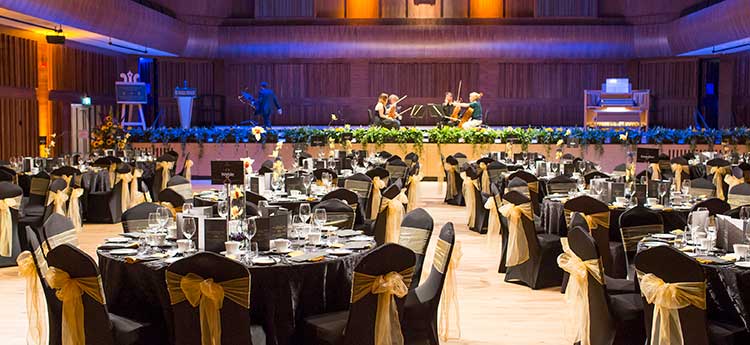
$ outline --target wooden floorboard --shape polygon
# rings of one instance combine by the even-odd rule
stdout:
[[[467,218],[463,207],[446,205],[442,201],[442,188],[435,182],[423,182],[420,187],[421,205],[435,218],[435,232],[428,251],[425,267],[429,267],[436,238],[440,228],[447,222],[453,222],[456,227],[457,239],[462,244],[463,256],[457,273],[462,337],[458,340],[451,340],[445,344],[480,345],[566,344],[563,334],[563,320],[567,314],[563,297],[558,288],[534,291],[524,286],[503,282],[503,275],[497,273],[499,259],[497,253],[490,250],[485,236],[470,232],[465,223]],[[0,344],[25,344],[26,322],[24,283],[17,275],[17,268],[0,268]],[[86,224],[80,236],[80,247],[95,258],[95,248],[105,238],[114,236],[121,231],[120,225]],[[199,184],[196,189],[206,188],[206,184]]]

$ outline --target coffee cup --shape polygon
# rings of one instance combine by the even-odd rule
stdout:
[[[299,190],[293,189],[289,191],[290,195],[290,196],[295,197],[299,196],[301,195],[301,191]]]
[[[321,233],[313,232],[312,232],[308,234],[308,239],[309,243],[313,244],[317,244],[320,243],[321,239]]]
[[[153,243],[153,245],[157,246],[161,246],[165,244],[166,242],[166,240],[167,234],[163,233],[157,233],[152,235]]]
[[[747,257],[749,252],[750,252],[750,245],[744,244],[734,244],[733,246],[734,252],[740,261],[743,258]]]
[[[183,253],[188,251],[189,249],[190,244],[190,240],[186,239],[180,239],[176,241],[177,243],[177,247],[179,252]]]
[[[658,203],[658,199],[656,198],[647,198],[647,204],[650,205],[657,205]]]
[[[284,239],[277,239],[273,241],[273,245],[275,249],[279,252],[283,252],[288,251],[291,244],[290,240]]]
[[[623,205],[627,204],[628,202],[628,198],[624,197],[616,197],[616,203]]]
[[[227,254],[234,254],[238,252],[239,251],[240,243],[241,242],[235,241],[226,241],[225,244],[225,246]]]

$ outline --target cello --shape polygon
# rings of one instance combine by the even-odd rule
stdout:
[[[462,107],[454,107],[453,111],[448,119],[452,122],[458,122],[459,120],[459,116],[461,108]],[[457,95],[457,99],[456,99],[460,104],[460,95],[462,83],[462,80],[460,80],[459,83]]]

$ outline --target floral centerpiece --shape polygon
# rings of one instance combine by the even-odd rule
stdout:
[[[116,150],[124,150],[126,147],[131,136],[120,124],[114,122],[112,115],[106,115],[103,119],[103,123],[94,129],[91,134],[91,142],[90,142],[92,149],[101,150],[109,149]]]

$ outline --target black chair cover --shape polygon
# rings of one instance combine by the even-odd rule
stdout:
[[[434,226],[434,220],[423,208],[417,208],[406,214],[401,223],[401,229],[400,233],[399,244],[408,248],[414,252],[416,257],[415,272],[410,289],[415,289],[419,284],[422,272],[424,259],[433,230]]]

